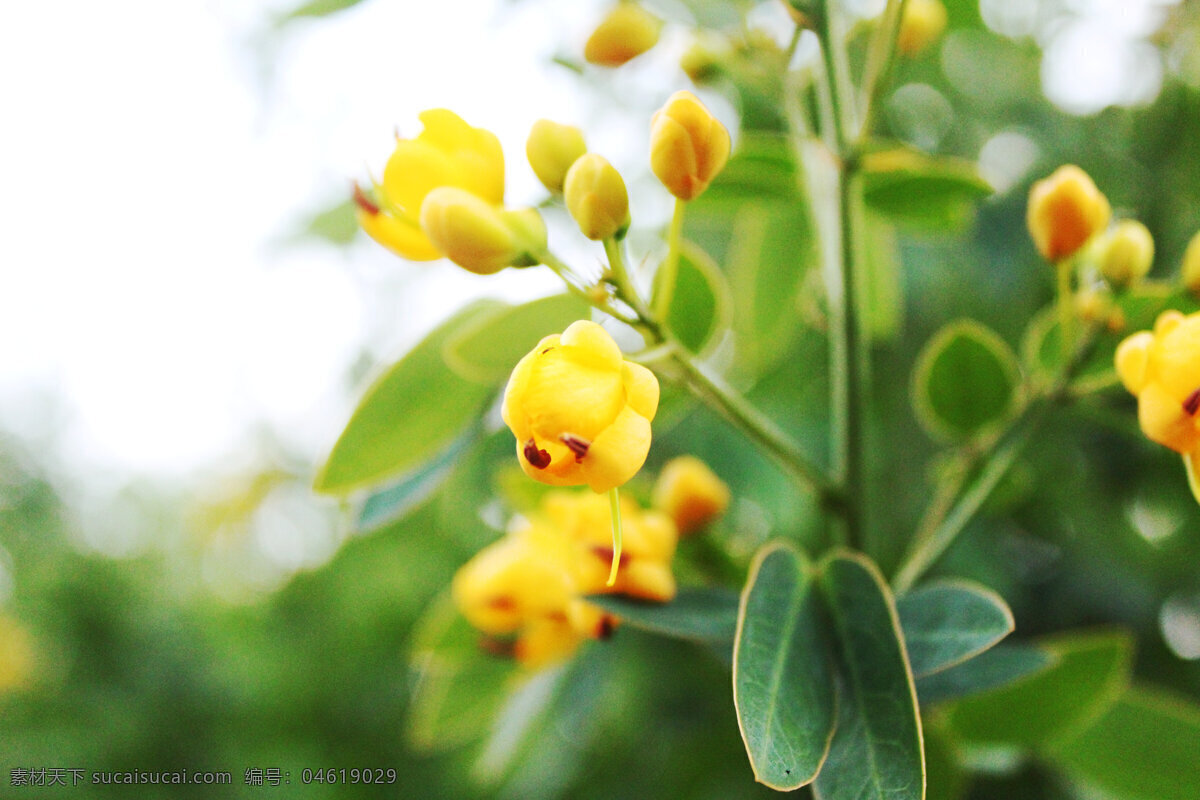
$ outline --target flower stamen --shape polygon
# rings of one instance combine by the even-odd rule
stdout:
[[[531,438],[527,442],[524,447],[523,453],[527,461],[534,467],[538,469],[545,469],[551,463],[551,455],[545,450],[539,449],[536,444],[535,440]]]
[[[1190,416],[1195,416],[1200,409],[1200,388],[1198,388],[1190,394],[1185,399],[1182,404],[1183,410]]]
[[[565,433],[560,435],[560,441],[575,455],[575,459],[578,464],[586,455],[592,443],[584,439],[573,434]]]

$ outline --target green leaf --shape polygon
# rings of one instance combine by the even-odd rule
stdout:
[[[949,711],[949,723],[958,739],[964,742],[989,746],[1001,745],[1035,748],[1071,737],[1087,726],[1112,705],[1129,684],[1132,641],[1128,634],[1116,632],[1088,634],[1071,634],[1044,641],[1040,645],[1058,660],[1056,665],[1009,687],[958,701]]]
[[[810,565],[802,553],[787,543],[771,543],[758,551],[740,602],[734,653],[734,699],[740,729],[756,779],[772,788],[786,792],[812,782],[827,757],[834,726],[834,689],[830,656],[824,635],[818,596],[814,589]]]
[[[923,800],[925,792],[925,770],[920,719],[912,676],[903,645],[899,622],[888,587],[874,564],[859,554],[841,553],[824,560],[820,570],[820,586],[826,599],[841,654],[837,728],[827,761],[815,781],[816,796],[822,800]]]
[[[447,338],[443,353],[449,366],[462,377],[480,383],[493,385],[505,382],[519,360],[532,350],[543,337],[560,332],[573,322],[590,318],[591,306],[570,293],[550,296],[476,317]]]
[[[956,228],[970,220],[975,203],[993,192],[993,188],[979,173],[975,165],[964,160],[941,156],[930,156],[908,148],[899,148],[867,154],[862,161],[862,187],[864,200],[871,209],[886,216],[895,223],[916,227],[938,229]]]
[[[310,0],[287,13],[278,19],[276,25],[282,25],[300,18],[313,17],[322,17],[351,8],[364,0]]]
[[[448,476],[461,456],[479,441],[481,433],[480,425],[471,426],[433,459],[415,468],[391,485],[373,492],[366,497],[359,512],[357,524],[359,530],[369,530],[399,520],[430,497]]]
[[[931,434],[953,440],[964,440],[988,433],[1017,411],[1022,397],[1019,371],[1016,359],[1008,345],[991,330],[972,320],[959,320],[944,327],[926,344],[918,358],[913,380],[913,399],[918,418]]]
[[[495,301],[480,301],[464,309],[430,333],[425,339],[375,381],[363,397],[314,482],[314,489],[319,492],[340,495],[381,483],[422,463],[440,451],[480,416],[495,389],[465,380],[449,369],[442,357],[443,344],[452,334],[477,315],[485,314],[497,307]]]
[[[1011,612],[1001,597],[985,587],[965,581],[946,581],[930,583],[897,599],[896,605],[914,678],[918,678],[945,670],[979,654],[996,644],[1013,630],[1014,622]]]
[[[717,344],[720,340],[713,335],[729,327],[732,311],[730,291],[724,275],[714,261],[699,247],[692,242],[682,242],[674,289],[671,296],[671,304],[666,314],[666,321],[680,343],[694,353],[701,353],[707,344]],[[661,269],[656,275],[655,294],[661,291],[658,279],[665,274]]]
[[[945,670],[918,678],[915,682],[921,706],[1001,688],[1036,674],[1056,663],[1056,656],[1041,648],[1027,645],[1001,644],[969,660]]]
[[[478,645],[480,636],[459,613],[446,592],[433,602],[417,625],[411,658],[414,681],[405,733],[410,744],[420,752],[450,749],[477,739],[498,713],[519,677],[512,662],[483,652]]]
[[[1100,790],[1100,795],[1118,800],[1193,800],[1200,797],[1200,706],[1182,698],[1147,689],[1134,687],[1077,737],[1054,749],[1052,760],[1082,784]]]
[[[337,245],[345,245],[354,240],[358,233],[359,226],[355,213],[355,205],[351,199],[347,199],[314,215],[304,225],[295,238],[307,237],[321,239]]]
[[[616,595],[592,595],[587,598],[589,602],[616,615],[625,623],[633,627],[669,637],[714,644],[732,644],[735,636],[739,602],[738,595],[730,590],[718,587],[690,587],[680,589],[675,598],[668,603],[657,603]]]

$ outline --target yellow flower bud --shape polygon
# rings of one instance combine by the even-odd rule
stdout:
[[[650,140],[652,170],[668,190],[679,199],[691,200],[700,195],[728,161],[731,144],[729,133],[725,128],[693,94],[680,90],[672,95],[664,106],[652,116]]]
[[[1200,445],[1200,427],[1198,417],[1200,410],[1200,312],[1185,316],[1176,311],[1167,311],[1159,316],[1153,332],[1142,331],[1125,339],[1117,349],[1115,364],[1118,375],[1127,389],[1137,396],[1139,422],[1144,434],[1150,439],[1185,455],[1195,453]]]
[[[648,51],[657,43],[663,22],[634,2],[621,2],[609,12],[593,32],[585,44],[584,53],[585,60],[598,66],[617,67]]]
[[[540,182],[551,192],[561,195],[566,174],[574,162],[587,151],[583,133],[579,128],[542,119],[536,122],[532,128],[526,143],[527,159]]]
[[[1138,282],[1150,271],[1154,253],[1154,244],[1151,234],[1143,224],[1134,220],[1122,220],[1098,241],[1096,248],[1098,267],[1102,276],[1113,286],[1128,286]]]
[[[680,67],[693,83],[700,85],[712,82],[723,72],[725,63],[731,55],[731,48],[727,38],[705,31],[700,31],[680,59]]]
[[[653,490],[653,505],[668,514],[674,521],[680,533],[685,535],[702,527],[725,512],[730,502],[730,490],[703,461],[692,456],[683,456],[668,462],[662,470]]]
[[[1050,262],[1057,262],[1073,255],[1096,234],[1108,226],[1112,208],[1107,199],[1097,188],[1089,176],[1076,165],[1064,165],[1047,178],[1035,183],[1031,189],[1027,211],[1027,224],[1034,242],[1042,256]]]
[[[909,0],[902,18],[896,44],[898,51],[908,56],[915,56],[925,49],[943,33],[947,25],[947,11],[939,0]]]
[[[451,261],[476,274],[491,274],[509,266],[526,266],[536,262],[534,255],[546,247],[546,231],[539,214],[533,208],[515,211],[492,205],[467,191],[453,187],[439,187],[429,192],[422,206],[420,218],[421,226],[429,240]]]
[[[626,186],[620,174],[605,158],[593,153],[589,153],[576,160],[567,173],[564,188],[566,207],[586,238],[598,241],[622,235],[630,224],[629,200]]]
[[[26,629],[11,617],[0,615],[0,695],[8,691],[18,689],[28,684],[33,673],[35,654],[33,642]]]
[[[1185,251],[1182,267],[1182,280],[1185,287],[1194,294],[1200,295],[1200,231],[1190,241]]]
[[[651,436],[650,423],[658,407],[659,387],[656,377],[646,368],[624,360],[618,346],[601,326],[588,320],[571,324],[562,334],[546,337],[516,365],[505,391],[501,415],[516,437],[517,455],[524,471],[533,478],[552,485],[589,485],[595,492],[605,492],[628,481],[640,469],[648,453]]]

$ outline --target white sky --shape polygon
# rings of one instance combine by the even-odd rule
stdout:
[[[460,301],[436,298],[479,292],[516,298],[554,286],[543,273],[476,278],[444,265],[409,267],[368,243],[352,249],[278,246],[299,215],[341,197],[350,180],[382,168],[394,127],[414,133],[419,110],[442,105],[499,134],[508,156],[510,200],[521,203],[540,196],[523,158],[523,139],[533,121],[543,116],[586,125],[590,143],[636,180],[645,155],[625,144],[626,128],[683,83],[669,50],[621,70],[601,89],[607,107],[564,71],[546,65],[552,53],[579,45],[603,8],[602,0],[565,3],[548,0],[372,1],[326,20],[302,21],[275,39],[266,35],[269,10],[291,7],[291,0],[124,0],[113,3],[44,1],[10,4],[0,31],[0,259],[0,426],[36,442],[59,430],[60,459],[75,471],[182,473],[236,454],[259,419],[284,429],[300,451],[318,459],[343,424],[355,398],[342,385],[347,366],[364,345],[384,359]],[[1096,52],[1059,31],[1073,52]],[[1098,102],[1095,92],[1078,102],[1082,111]],[[653,221],[664,209],[650,208],[638,219]],[[1100,25],[1105,36],[1120,38],[1120,29]]]

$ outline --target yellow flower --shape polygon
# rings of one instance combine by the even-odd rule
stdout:
[[[537,212],[511,212],[502,207],[504,191],[504,160],[499,140],[489,131],[472,127],[451,111],[436,108],[418,115],[425,129],[414,139],[399,139],[384,169],[383,178],[371,197],[356,187],[355,198],[359,223],[370,236],[402,257],[420,262],[447,257],[469,270],[481,273],[493,272],[505,266],[531,264],[531,252],[545,242],[537,237],[540,221],[531,224],[529,215]],[[439,201],[427,215],[424,207],[431,194]],[[510,254],[510,263],[496,265],[505,253]],[[442,189],[456,190],[448,196]],[[502,230],[507,228],[507,243]]]
[[[1200,233],[1196,233],[1190,241],[1185,251],[1182,267],[1182,280],[1186,288],[1195,294],[1200,294]]]
[[[939,0],[909,0],[902,18],[897,40],[897,47],[900,52],[909,56],[915,56],[927,47],[943,33],[947,24],[947,11]]]
[[[26,629],[11,617],[0,615],[0,696],[6,692],[19,689],[27,685],[30,681],[33,671],[35,653],[32,639]]]
[[[1076,165],[1064,165],[1047,178],[1035,183],[1031,189],[1027,211],[1027,224],[1032,237],[1041,255],[1050,262],[1057,262],[1073,255],[1096,234],[1108,226],[1112,210],[1107,199],[1097,188],[1089,176]]]
[[[670,568],[678,536],[671,519],[658,511],[643,511],[633,500],[621,498],[626,540],[615,587],[605,585],[612,557],[607,499],[590,492],[557,491],[546,494],[539,508],[518,522],[504,538],[483,549],[456,573],[451,593],[460,611],[473,626],[489,636],[514,636],[512,653],[523,665],[536,668],[569,656],[584,639],[607,639],[617,625],[617,618],[584,599],[587,595],[614,592],[662,603],[673,598],[677,588]]]
[[[652,116],[650,140],[652,170],[668,190],[680,200],[691,200],[700,195],[728,161],[731,144],[729,133],[725,128],[694,95],[686,91],[679,91],[672,95],[664,106]]]
[[[438,187],[429,192],[422,205],[420,217],[421,226],[429,240],[451,261],[476,274],[491,274],[509,266],[528,266],[538,262],[533,255],[545,249],[547,234],[541,216],[533,209],[511,210],[492,205],[467,191],[456,187]]]
[[[662,25],[662,21],[633,2],[619,2],[593,32],[585,44],[584,57],[588,62],[599,66],[618,67],[651,49],[657,43]]]
[[[567,172],[573,163],[586,152],[586,144],[582,131],[576,127],[541,119],[534,124],[526,142],[526,155],[531,167],[541,183],[554,194],[561,194]]]
[[[1200,463],[1200,422],[1197,415],[1200,410],[1200,312],[1185,316],[1177,311],[1166,311],[1158,317],[1153,332],[1143,331],[1128,337],[1118,347],[1115,358],[1116,371],[1125,387],[1138,398],[1138,416],[1141,429],[1148,438],[1182,454],[1193,478]]]
[[[629,199],[625,183],[615,168],[603,157],[590,152],[576,160],[566,175],[564,193],[565,201],[569,212],[587,238],[598,241],[621,235],[630,226]]]
[[[618,346],[599,324],[579,320],[560,334],[546,337],[516,365],[505,391],[501,415],[515,435],[518,458],[527,475],[550,485],[589,485],[595,492],[605,492],[628,481],[642,466],[650,448],[651,422],[657,409],[660,388],[652,372],[639,365],[624,360]]]
[[[1098,267],[1103,277],[1113,286],[1128,286],[1138,282],[1150,271],[1154,254],[1154,243],[1151,234],[1143,224],[1135,220],[1121,220],[1098,241],[1096,248]]]
[[[669,461],[662,470],[653,490],[653,505],[667,514],[673,519],[680,533],[685,535],[702,527],[725,512],[730,502],[730,490],[703,461],[693,456],[682,456]]]

